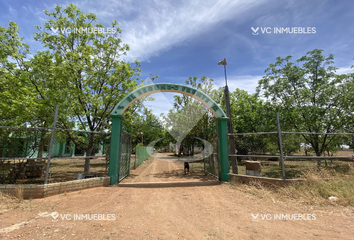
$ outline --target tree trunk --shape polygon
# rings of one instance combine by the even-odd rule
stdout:
[[[42,158],[43,156],[43,152],[44,144],[41,142],[43,142],[41,138],[39,145],[38,151],[37,158]]]
[[[316,156],[319,156],[317,157],[321,156],[321,152],[319,151],[318,146],[315,148],[314,147],[316,154]],[[318,158],[317,161],[318,168],[320,169],[322,161],[322,159]]]
[[[43,156],[43,150],[46,143],[45,134],[46,136],[46,131],[44,130],[42,130],[39,144],[37,158],[42,158]]]
[[[85,158],[84,173],[84,174],[88,174],[90,171],[90,163],[91,157],[90,157],[92,154],[94,138],[94,134],[93,133],[89,133],[89,138],[88,138],[89,140],[88,145],[85,152],[86,152],[86,154],[87,158]]]
[[[317,157],[321,156],[321,152],[319,146],[319,142],[318,135],[315,135],[312,139],[312,140],[311,144],[316,154],[316,156],[319,156]],[[320,169],[322,160],[319,157],[317,160],[318,169]]]
[[[236,153],[235,149],[236,150],[233,136],[230,136],[229,139],[229,154],[232,155],[236,154]],[[230,156],[232,171],[233,174],[238,174],[238,169],[237,165],[238,165],[236,161],[237,161],[237,158],[233,156],[231,158]]]
[[[180,142],[179,144],[178,157],[182,156],[181,155],[182,148],[182,144]]]

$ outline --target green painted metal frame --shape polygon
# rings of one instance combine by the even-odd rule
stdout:
[[[122,116],[112,116],[112,124],[111,139],[110,152],[109,171],[110,181],[110,185],[115,185],[118,181],[118,173],[119,167],[118,169],[119,160],[120,146],[121,136]]]
[[[217,118],[218,122],[219,140],[219,151],[220,157],[219,155],[220,161],[220,172],[221,176],[220,177],[221,181],[229,182],[229,161],[228,140],[228,134],[227,123],[228,117],[225,117],[221,118]]]
[[[112,185],[118,183],[119,156],[121,136],[122,116],[123,113],[132,103],[141,98],[156,92],[175,92],[190,96],[196,99],[210,109],[217,118],[218,123],[220,156],[221,181],[229,182],[229,159],[227,122],[228,118],[221,108],[207,95],[199,90],[191,87],[177,84],[163,83],[158,83],[160,84],[149,85],[138,88],[124,98],[116,105],[111,114],[112,120],[112,130],[110,150],[110,157],[109,168],[110,184]]]

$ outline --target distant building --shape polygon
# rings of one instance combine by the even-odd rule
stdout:
[[[30,136],[23,134],[10,133],[9,135],[5,136],[4,135],[0,136],[0,158],[34,158],[38,157],[39,145],[40,140],[41,140],[40,136]],[[52,149],[52,157],[65,157],[82,156],[86,156],[85,149],[79,146],[75,146],[71,139],[66,137],[61,136],[60,138],[56,136],[54,139],[54,143]],[[97,141],[93,148],[93,155],[105,155],[106,142],[104,141]],[[43,146],[43,150],[42,157],[47,157],[49,152],[49,143]],[[80,131],[79,135],[87,139],[87,133],[81,132]]]

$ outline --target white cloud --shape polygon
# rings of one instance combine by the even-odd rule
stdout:
[[[123,29],[122,38],[123,42],[128,44],[131,49],[124,58],[128,61],[136,60],[144,61],[154,56],[158,56],[162,52],[167,50],[192,38],[208,31],[218,23],[229,20],[236,17],[241,18],[249,13],[249,10],[262,4],[265,0],[260,1],[252,0],[221,0],[217,1],[211,0],[207,1],[203,0],[197,1],[164,1],[160,0],[152,1],[145,1],[140,0],[132,2],[128,1],[111,1],[101,5],[89,1],[73,3],[85,12],[88,11],[95,13],[100,21],[104,19],[107,23],[115,19],[120,23],[119,27]]]
[[[234,75],[230,76],[227,76],[228,80],[229,91],[231,92],[235,91],[236,88],[247,91],[249,93],[254,93],[256,92],[256,88],[258,85],[258,81],[262,79],[262,75],[256,76],[258,75]],[[349,66],[347,67],[341,67],[336,70],[336,74],[342,74],[353,73],[354,69]],[[215,78],[214,81],[216,88],[223,87],[225,86],[225,79],[221,77],[219,78]]]
[[[352,73],[354,72],[354,68],[351,68],[350,66],[348,67],[341,67],[336,70],[336,74],[343,74]]]
[[[129,22],[122,22],[123,29],[130,29],[123,36],[123,40],[131,46],[131,50],[125,59],[129,61],[136,59],[145,60],[171,48],[172,46],[180,44],[207,31],[219,22],[228,20],[252,7],[252,2],[248,1],[246,6],[246,1],[241,0],[239,1],[191,1],[176,7],[175,5],[166,3],[162,4],[160,8],[156,9],[146,6],[145,12],[142,18]]]
[[[242,75],[240,76],[234,75],[232,76],[227,76],[228,80],[228,83],[229,91],[232,92],[236,90],[236,88],[247,91],[249,93],[254,93],[256,92],[256,88],[258,85],[258,81],[264,76],[248,75]],[[225,79],[223,78],[217,78],[213,80],[217,88],[226,86],[225,85]]]
[[[9,6],[9,10],[12,16],[17,16],[17,10],[12,8],[13,7]]]

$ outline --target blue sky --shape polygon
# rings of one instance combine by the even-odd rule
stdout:
[[[99,1],[86,0],[71,2],[86,13],[91,12],[97,15],[99,22],[107,26],[114,20],[118,21],[121,29],[123,42],[130,45],[131,51],[123,58],[127,61],[139,60],[142,64],[142,79],[148,78],[150,73],[161,76],[155,82],[183,83],[190,76],[206,76],[214,79],[216,86],[223,86],[224,82],[223,67],[216,64],[225,57],[228,63],[227,70],[230,89],[232,92],[236,87],[253,93],[259,80],[264,74],[264,70],[280,56],[292,55],[296,59],[306,54],[306,52],[317,48],[325,50],[325,56],[332,52],[335,57],[335,66],[339,68],[338,73],[351,72],[350,66],[354,64],[354,0],[297,0],[293,1],[269,0],[179,1],[140,0],[132,1],[121,0],[117,1]],[[43,11],[44,9],[52,11],[55,4],[68,5],[69,1],[32,0],[28,1],[0,0],[0,25],[4,27],[8,25],[9,20],[16,22],[21,29],[20,33],[26,43],[30,45],[33,52],[43,49],[33,38],[34,25],[42,25],[47,18]],[[154,94],[156,101],[147,105],[152,106],[156,114],[167,111],[170,106],[164,99],[171,100],[172,94]],[[274,34],[274,27],[314,27],[316,32],[307,34]],[[253,35],[252,26],[255,30],[259,26],[258,35]],[[269,33],[262,33],[262,29],[270,27]]]

